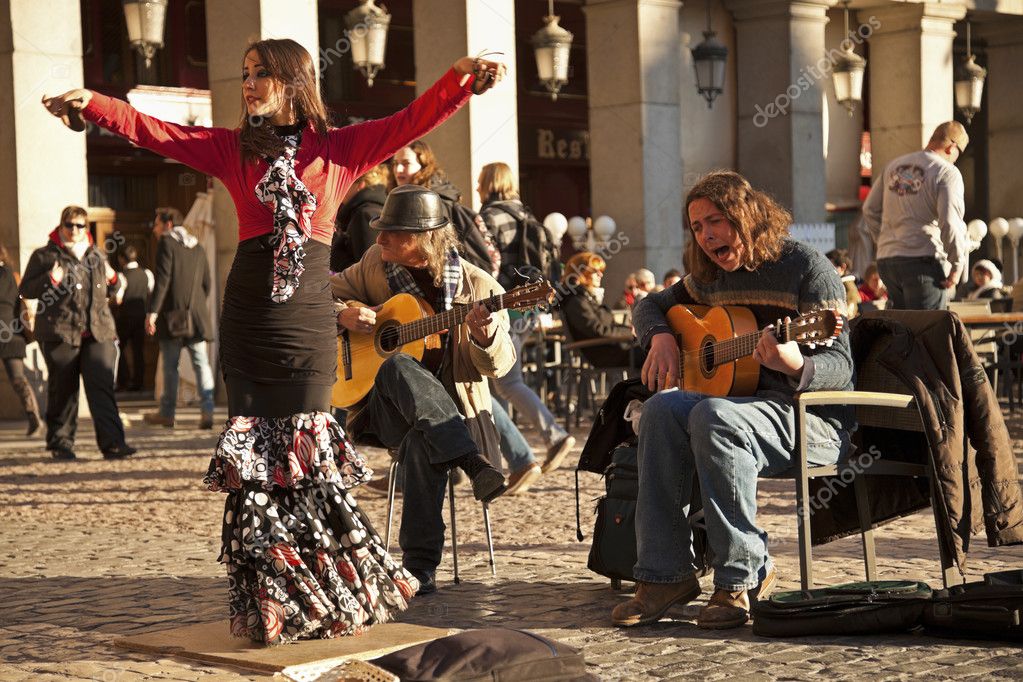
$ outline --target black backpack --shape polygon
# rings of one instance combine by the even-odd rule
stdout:
[[[447,202],[450,209],[451,221],[457,235],[460,245],[459,254],[471,263],[490,275],[493,271],[493,264],[491,260],[487,236],[479,226],[479,217],[476,212],[458,202]]]
[[[514,218],[518,224],[515,238],[507,249],[502,249],[501,282],[506,288],[523,282],[523,276],[530,279],[539,274],[552,283],[560,281],[562,270],[558,247],[554,243],[547,228],[541,224],[528,208],[519,209],[515,206],[503,203],[494,206]]]

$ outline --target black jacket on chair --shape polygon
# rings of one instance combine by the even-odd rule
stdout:
[[[114,321],[107,300],[116,287],[116,279],[109,281],[106,275],[106,256],[91,243],[81,261],[63,245],[56,229],[50,235],[48,244],[33,252],[26,268],[19,291],[23,298],[37,300],[35,335],[40,342],[52,342],[61,341],[76,347],[81,346],[82,334],[87,330],[98,342],[112,341],[117,338]],[[54,285],[50,276],[53,265],[59,262],[65,273],[61,283]]]
[[[164,312],[175,310],[190,310],[195,334],[192,340],[213,340],[213,330],[207,307],[208,296],[211,288],[211,278],[205,250],[199,244],[189,248],[170,235],[165,235],[159,239],[156,258],[154,290],[150,298],[148,313],[158,313],[155,335],[159,338],[169,338]]]

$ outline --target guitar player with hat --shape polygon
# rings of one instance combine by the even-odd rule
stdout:
[[[831,263],[817,251],[788,237],[791,214],[737,173],[722,171],[708,174],[692,188],[686,198],[685,223],[691,234],[684,253],[689,275],[668,289],[650,294],[635,307],[633,321],[640,342],[650,350],[641,376],[651,390],[698,385],[685,367],[717,367],[713,354],[690,355],[680,363],[679,342],[671,322],[678,306],[713,306],[710,310],[694,307],[697,315],[723,312],[718,306],[746,306],[756,323],[747,348],[756,362],[752,395],[731,397],[684,390],[658,392],[644,404],[638,435],[639,486],[636,517],[638,559],[633,571],[638,587],[634,597],[613,609],[612,621],[621,627],[657,622],[673,606],[695,600],[702,592],[696,576],[692,533],[687,520],[688,505],[698,478],[709,543],[713,553],[714,593],[699,613],[697,625],[711,630],[737,627],[747,623],[752,599],[765,598],[777,582],[765,532],[756,525],[757,477],[783,473],[791,467],[795,441],[793,393],[808,390],[849,390],[852,386],[853,369],[847,330],[840,326],[832,344],[812,347],[776,338],[778,323],[816,310],[835,309],[844,302],[844,288]],[[809,409],[807,417],[810,464],[833,464],[848,448],[853,412],[844,407]]]
[[[429,340],[421,361],[406,353],[395,353],[382,362],[365,398],[349,411],[348,430],[355,439],[374,438],[397,452],[404,468],[404,502],[399,537],[404,566],[420,581],[420,595],[435,591],[435,573],[444,545],[443,499],[448,470],[458,466],[470,477],[475,498],[487,502],[505,492],[504,476],[487,461],[500,458],[499,441],[490,410],[491,401],[486,377],[500,377],[509,371],[515,360],[506,311],[493,312],[478,301],[465,313],[464,320]],[[412,294],[437,313],[505,292],[491,276],[459,257],[456,236],[438,194],[418,185],[405,185],[390,191],[380,217],[369,223],[377,232],[376,242],[358,262],[331,278],[332,295],[344,306],[338,314],[339,324],[352,335],[368,335],[378,328],[378,308],[397,294]],[[372,347],[352,349],[351,364],[356,366],[373,352]]]

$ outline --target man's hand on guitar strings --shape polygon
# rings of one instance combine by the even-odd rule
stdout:
[[[481,302],[478,301],[473,304],[472,310],[465,316],[465,321],[471,334],[479,346],[484,347],[488,347],[493,340],[493,335],[488,333],[488,329],[493,321],[493,317],[489,309]]]
[[[797,377],[801,374],[805,361],[798,344],[794,341],[779,343],[775,335],[775,325],[768,325],[762,333],[752,357],[762,365],[770,369],[781,372],[790,376]],[[787,316],[785,323],[792,321]]]
[[[376,324],[376,311],[379,310],[379,306],[373,308],[360,306],[356,307],[352,306],[339,311],[338,316],[338,321],[341,326],[353,332],[365,334],[372,332]]]
[[[677,385],[678,378],[679,352],[675,339],[670,333],[659,333],[652,337],[648,354],[642,370],[641,378],[644,384],[650,391],[655,392]]]

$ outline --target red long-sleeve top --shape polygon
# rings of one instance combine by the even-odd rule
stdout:
[[[452,68],[430,88],[404,109],[388,117],[339,128],[329,128],[326,138],[318,135],[310,122],[306,128],[296,158],[296,172],[308,189],[317,197],[318,203],[312,218],[312,238],[330,245],[337,211],[350,185],[368,169],[388,158],[404,146],[426,134],[456,112],[471,96],[468,83],[464,87],[459,84],[461,78]],[[238,218],[240,242],[273,231],[272,209],[257,199],[254,189],[269,167],[264,160],[243,163],[238,129],[186,126],[167,122],[139,112],[126,102],[94,92],[83,112],[84,117],[142,147],[180,162],[222,181],[234,200]]]

